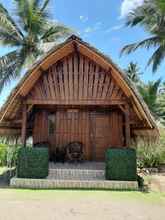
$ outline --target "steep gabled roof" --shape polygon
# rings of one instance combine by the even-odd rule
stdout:
[[[62,43],[57,46],[53,47],[49,52],[42,57],[27,71],[25,75],[20,82],[16,87],[11,93],[6,102],[3,106],[0,112],[0,126],[6,119],[11,118],[11,114],[19,109],[20,105],[20,96],[25,97],[32,88],[41,75],[43,71],[47,70],[49,66],[76,50],[82,54],[88,57],[97,63],[101,66],[106,70],[113,69],[113,76],[116,81],[121,88],[125,93],[132,103],[135,111],[142,120],[146,121],[147,125],[147,128],[153,130],[157,130],[156,124],[147,106],[142,99],[134,85],[128,78],[120,68],[108,57],[78,37],[73,35]]]

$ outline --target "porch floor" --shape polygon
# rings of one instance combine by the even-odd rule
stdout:
[[[84,161],[86,162],[78,163],[66,163],[68,162],[62,163],[58,163],[50,162],[49,165],[49,170],[56,169],[68,169],[89,170],[104,170],[105,168],[105,164],[104,162],[100,162]]]
[[[105,180],[105,163],[99,162],[84,162],[82,163],[73,164],[69,163],[50,163],[49,166],[49,174],[47,178],[45,179],[30,179],[12,178],[10,184],[11,187],[18,188],[29,188],[36,189],[40,188],[45,189],[81,189],[104,189],[133,190],[137,190],[138,186],[136,181],[111,181]]]

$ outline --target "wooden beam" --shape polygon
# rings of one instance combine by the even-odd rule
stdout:
[[[26,137],[27,123],[27,105],[25,104],[23,104],[22,115],[22,120],[21,135],[21,141],[23,146],[25,147],[26,145]]]
[[[125,105],[125,131],[126,145],[128,148],[130,145],[130,137],[131,139],[130,130],[130,114],[129,105],[127,105],[129,104]]]
[[[49,100],[27,99],[26,104],[39,105],[103,105],[107,106],[108,105],[122,105],[126,104],[126,101],[122,100],[100,100],[102,99],[98,100],[88,100],[90,99],[82,100]]]
[[[119,105],[119,107],[124,114],[126,114],[126,112],[125,108],[121,105]]]
[[[73,46],[74,50],[78,55],[78,49],[77,44],[74,40],[73,42]]]
[[[29,105],[28,110],[27,108],[27,112],[30,112],[32,110],[33,106],[34,105]]]

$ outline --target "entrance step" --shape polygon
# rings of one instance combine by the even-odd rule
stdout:
[[[12,178],[10,182],[10,186],[14,188],[20,188],[39,189],[103,189],[122,190],[138,190],[138,186],[137,181],[112,181],[102,180],[104,181],[96,180],[64,180],[44,179],[28,179],[16,178]]]
[[[49,169],[71,169],[86,170],[105,170],[105,163],[103,162],[86,161],[85,161],[81,163],[67,163],[69,162],[61,163],[57,162],[57,163],[50,162],[49,165]]]
[[[78,169],[49,169],[49,174],[47,178],[47,179],[62,180],[105,180],[105,171],[103,170],[94,170],[82,169],[84,170]]]

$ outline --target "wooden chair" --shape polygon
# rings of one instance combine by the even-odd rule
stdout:
[[[66,147],[66,157],[68,162],[82,162],[84,158],[83,151],[83,144],[80,142],[73,142],[69,143]]]

